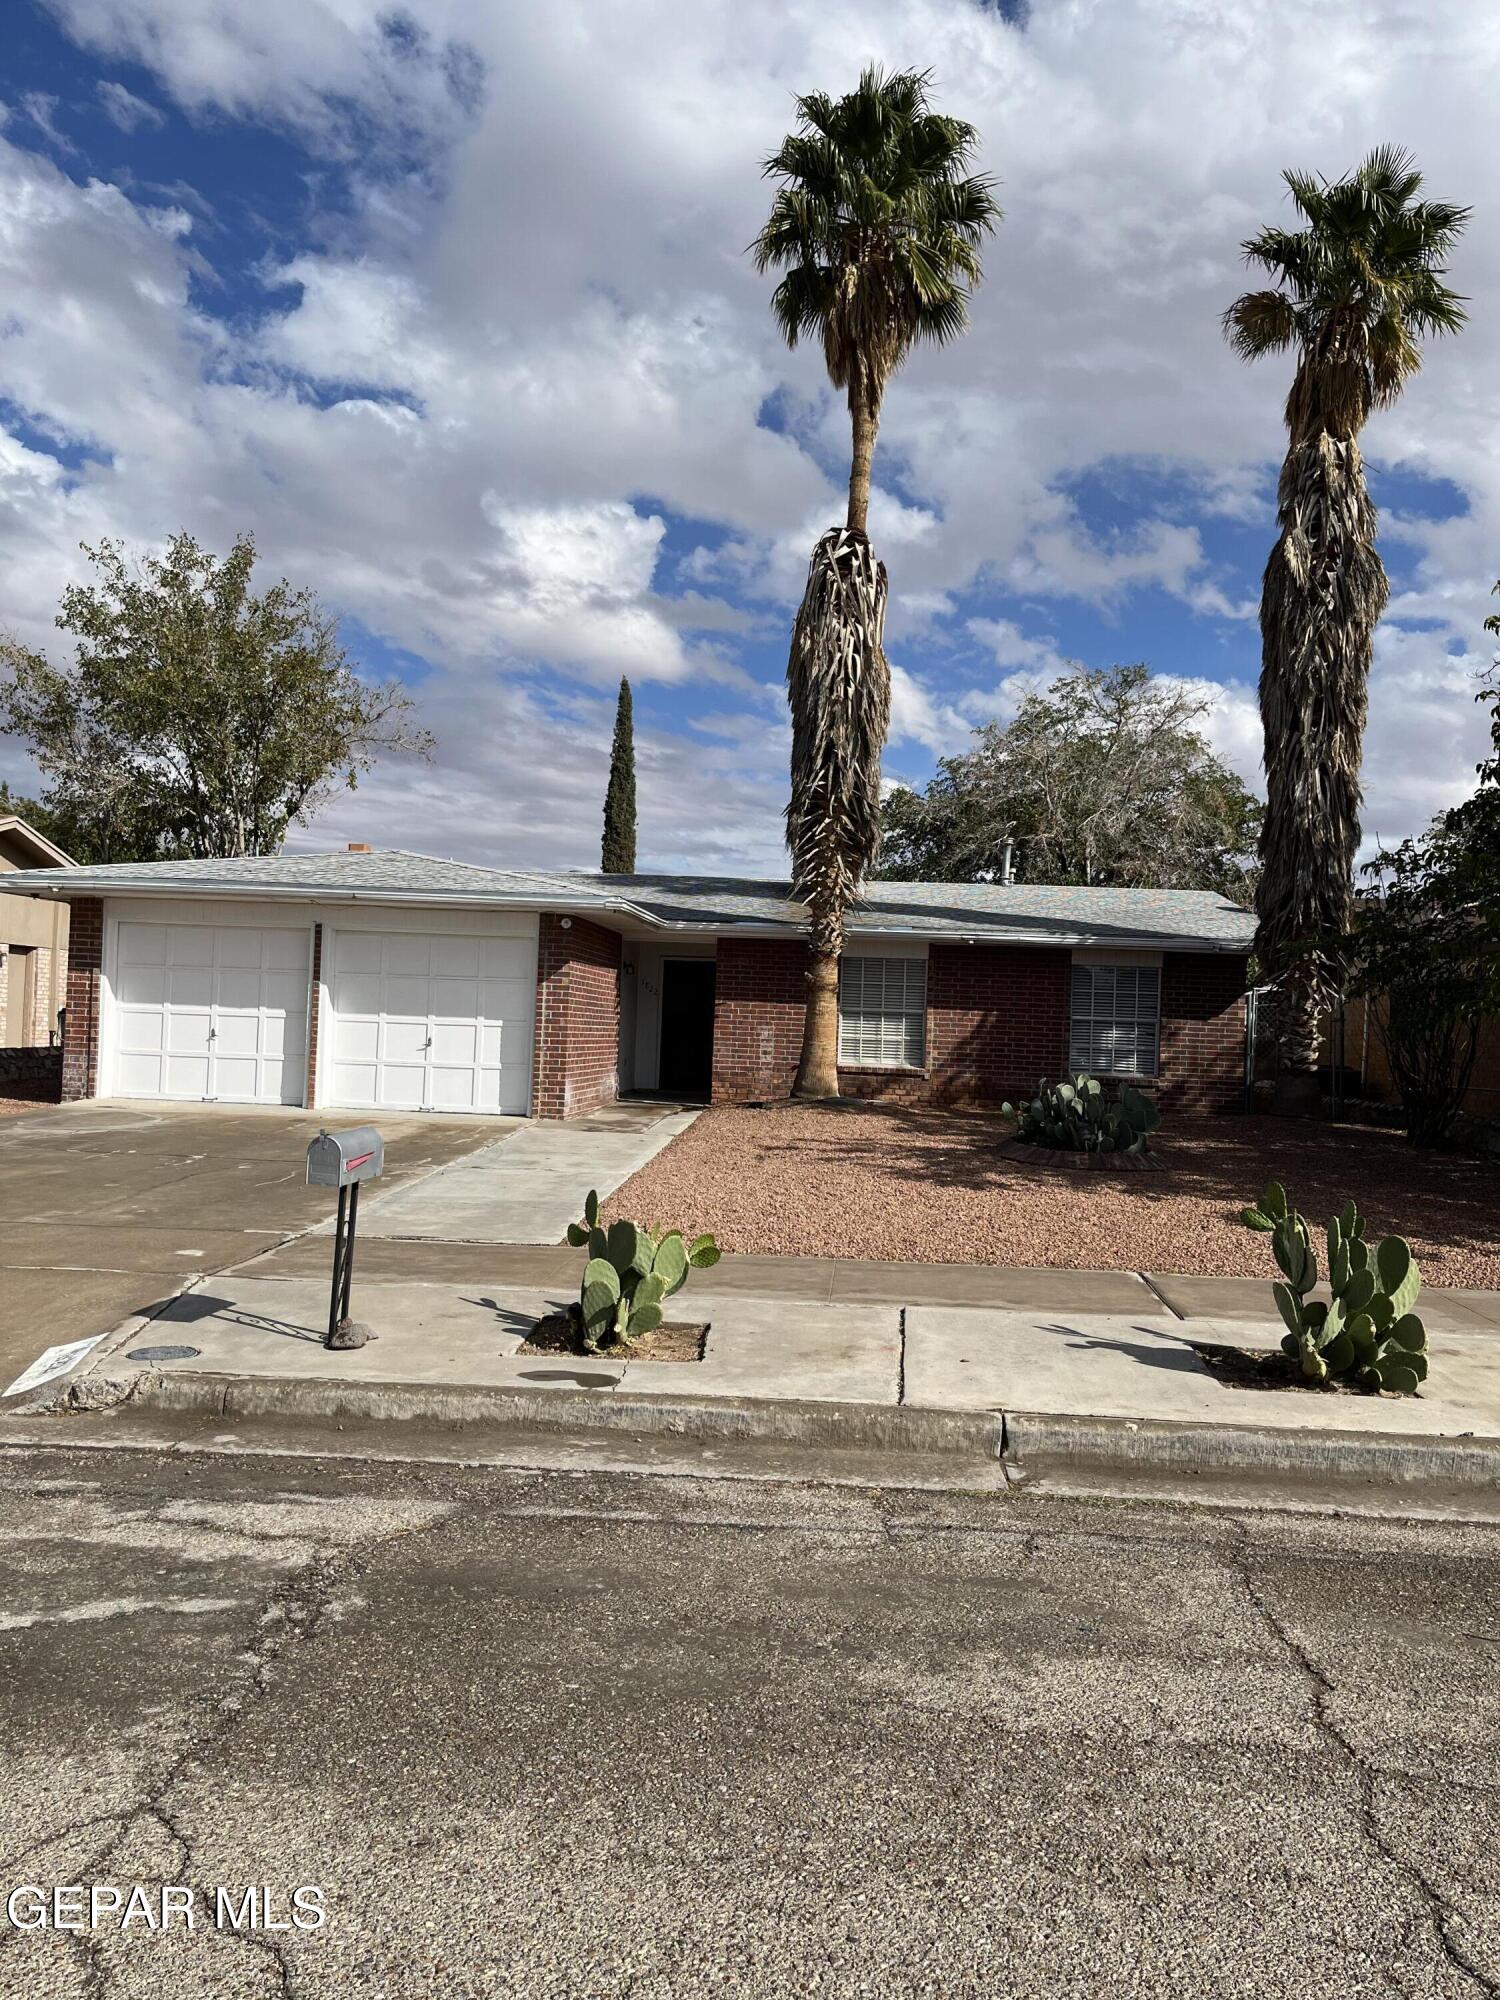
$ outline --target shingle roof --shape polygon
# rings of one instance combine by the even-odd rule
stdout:
[[[849,931],[1018,939],[1106,945],[1132,940],[1188,940],[1225,949],[1248,949],[1254,932],[1254,916],[1215,892],[1009,884],[872,881],[849,919]],[[746,924],[799,925],[805,916],[784,882],[664,875],[578,877],[617,892],[665,922],[694,921],[724,928]]]
[[[39,870],[0,875],[0,891],[44,890],[69,896],[130,892],[170,895],[257,894],[356,896],[380,900],[575,909],[656,925],[720,931],[799,928],[805,916],[784,882],[680,875],[604,876],[584,873],[503,870],[398,851],[340,852]],[[909,935],[1068,945],[1169,946],[1248,951],[1254,930],[1254,916],[1216,893],[1192,891],[876,881],[870,883],[848,926],[853,935]]]

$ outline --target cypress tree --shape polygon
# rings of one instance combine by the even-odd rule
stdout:
[[[628,679],[621,678],[611,753],[609,776],[604,805],[601,871],[607,874],[634,874],[636,849],[636,794],[632,696]]]

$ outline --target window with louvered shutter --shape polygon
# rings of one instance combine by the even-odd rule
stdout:
[[[1160,987],[1160,967],[1092,962],[1072,965],[1070,1069],[1097,1075],[1156,1076],[1158,1068]]]
[[[926,960],[918,957],[882,958],[845,956],[841,961],[840,986],[839,1062],[849,1067],[922,1068],[925,1057]]]

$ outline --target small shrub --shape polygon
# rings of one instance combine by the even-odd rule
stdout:
[[[1036,1096],[1024,1106],[1002,1105],[1002,1112],[1019,1118],[1016,1137],[1026,1143],[1058,1149],[1103,1153],[1115,1152],[1137,1154],[1147,1151],[1147,1135],[1161,1124],[1157,1104],[1132,1086],[1125,1085],[1114,1098],[1108,1098],[1099,1080],[1080,1073],[1063,1082],[1039,1081]]]
[[[704,1233],[687,1246],[678,1229],[656,1234],[648,1227],[621,1219],[612,1223],[607,1232],[600,1227],[597,1191],[588,1192],[582,1220],[568,1227],[569,1244],[588,1248],[589,1258],[583,1273],[577,1311],[584,1351],[599,1352],[629,1346],[632,1336],[652,1330],[662,1324],[664,1300],[683,1288],[690,1270],[707,1268],[719,1262],[721,1253],[712,1236]]]
[[[1414,1395],[1428,1372],[1425,1325],[1412,1308],[1420,1291],[1421,1277],[1407,1241],[1395,1236],[1384,1238],[1372,1253],[1364,1238],[1364,1221],[1352,1199],[1326,1229],[1330,1304],[1310,1299],[1319,1271],[1307,1224],[1289,1203],[1283,1185],[1273,1181],[1240,1217],[1248,1228],[1272,1235],[1275,1258],[1284,1278],[1273,1284],[1273,1295],[1287,1330],[1281,1347],[1311,1385],[1346,1379],[1369,1393],[1383,1389]]]

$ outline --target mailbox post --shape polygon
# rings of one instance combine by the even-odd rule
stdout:
[[[368,1125],[335,1133],[323,1131],[309,1143],[307,1154],[307,1185],[337,1187],[338,1199],[328,1331],[324,1344],[328,1349],[345,1350],[360,1348],[373,1336],[368,1327],[350,1319],[350,1301],[360,1185],[379,1176],[383,1170],[383,1141],[377,1129]]]

